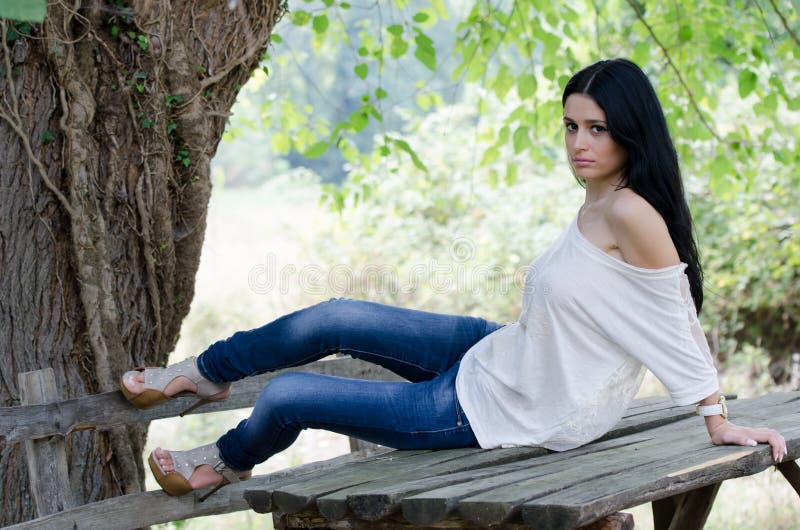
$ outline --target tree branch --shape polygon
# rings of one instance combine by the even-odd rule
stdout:
[[[800,47],[800,40],[797,35],[793,31],[788,24],[788,22],[784,16],[779,10],[774,0],[769,0],[772,7],[775,12],[779,17],[784,27],[796,44]]]
[[[653,39],[661,50],[671,68],[677,76],[680,83],[689,97],[691,105],[695,110],[703,125],[717,141],[724,142],[724,139],[718,135],[718,134],[704,116],[695,98],[693,93],[688,85],[685,81],[680,71],[672,60],[667,49],[657,36],[651,26],[647,23],[638,7],[633,0],[626,0],[636,14],[638,18],[648,31]]]

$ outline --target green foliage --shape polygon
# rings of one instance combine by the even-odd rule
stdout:
[[[23,36],[27,36],[31,34],[32,27],[29,23],[25,22],[17,22],[9,25],[6,32],[6,44],[9,45],[13,44],[17,39]]]
[[[697,226],[706,274],[707,297],[703,316],[724,354],[746,343],[760,344],[777,359],[800,346],[800,278],[799,172],[800,104],[799,35],[800,17],[788,2],[768,2],[756,9],[743,2],[680,0],[668,3],[625,1],[552,3],[535,0],[499,3],[414,0],[376,4],[356,10],[335,2],[311,0],[281,23],[294,26],[273,36],[273,45],[263,65],[271,75],[258,71],[243,92],[227,138],[238,138],[247,150],[260,149],[260,157],[238,156],[219,161],[229,182],[259,181],[287,166],[304,165],[315,169],[324,180],[323,198],[340,216],[375,203],[395,218],[384,222],[396,233],[397,216],[443,227],[472,226],[465,221],[490,196],[496,209],[527,192],[532,175],[570,176],[563,157],[560,93],[572,73],[597,59],[621,56],[631,58],[647,71],[660,97],[678,151]],[[417,208],[389,201],[387,194],[394,194]],[[518,243],[510,252],[520,255],[530,242]],[[460,154],[441,165],[452,146]],[[368,224],[375,222],[373,212],[361,219]],[[530,226],[540,226],[543,218],[533,217]],[[369,248],[383,248],[377,239]]]
[[[42,22],[46,16],[47,0],[3,0],[0,4],[0,18],[9,19],[20,21],[37,22]]]

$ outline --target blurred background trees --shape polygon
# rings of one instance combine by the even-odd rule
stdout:
[[[706,271],[706,303],[703,318],[713,348],[723,361],[747,344],[767,355],[773,380],[785,383],[790,376],[789,354],[800,349],[800,185],[798,139],[800,135],[800,24],[797,1],[640,2],[636,1],[510,2],[396,1],[362,4],[318,0],[294,4],[262,64],[241,95],[229,128],[226,147],[215,161],[215,175],[227,188],[257,185],[291,168],[305,167],[320,178],[323,200],[341,214],[337,230],[365,244],[327,257],[411,267],[436,254],[447,255],[455,237],[472,237],[476,263],[495,265],[494,274],[509,274],[528,263],[573,212],[580,198],[565,162],[561,137],[561,90],[572,72],[600,58],[629,57],[645,69],[658,89],[680,157]],[[497,318],[513,319],[519,293],[442,297],[372,292],[389,302],[423,301],[432,309],[501,311]]]

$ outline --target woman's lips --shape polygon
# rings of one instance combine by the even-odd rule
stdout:
[[[573,158],[573,165],[576,167],[585,167],[590,165],[594,162],[592,160],[581,158]]]

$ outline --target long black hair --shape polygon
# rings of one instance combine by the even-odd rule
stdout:
[[[659,100],[648,78],[636,64],[626,59],[611,59],[597,62],[576,73],[566,85],[562,98],[562,107],[572,93],[585,94],[593,98],[606,114],[607,127],[614,141],[627,151],[627,161],[623,169],[623,187],[629,188],[642,197],[658,211],[664,219],[681,260],[688,265],[686,271],[698,315],[703,305],[703,275],[694,234],[691,214],[686,200],[677,156]]]

